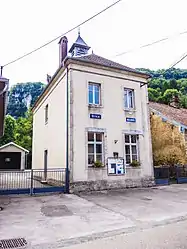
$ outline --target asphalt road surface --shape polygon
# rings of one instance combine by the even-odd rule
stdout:
[[[169,249],[187,249],[187,220],[179,222],[155,227],[147,229],[140,231],[136,231],[131,233],[119,235],[101,239],[96,240],[81,244],[74,245],[69,247],[61,247],[67,249]]]

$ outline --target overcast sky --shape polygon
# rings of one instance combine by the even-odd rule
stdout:
[[[155,40],[187,30],[187,0],[124,0],[107,11],[81,27],[81,36],[94,52],[99,55],[114,60],[131,67],[144,67],[152,69],[167,68],[185,53],[187,52],[187,34],[172,38],[170,41],[165,42],[120,56],[115,55],[151,42]],[[0,66],[10,61],[62,34],[72,27],[83,21],[92,15],[114,2],[114,0],[56,0],[0,0],[0,14],[1,18],[0,33]],[[4,68],[3,76],[9,78],[11,83],[39,81],[46,82],[46,73],[53,75],[58,66],[58,40],[45,48],[15,63]],[[69,48],[76,39],[78,30],[76,30],[67,35],[69,42]],[[187,58],[177,66],[181,68],[187,68]]]

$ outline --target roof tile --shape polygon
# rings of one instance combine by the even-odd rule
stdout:
[[[149,102],[149,106],[150,108],[155,110],[159,112],[164,116],[171,120],[175,120],[175,121],[180,123],[186,126],[187,126],[187,109],[181,108],[180,109],[172,107],[168,105],[154,102]]]
[[[139,71],[129,67],[123,65],[118,63],[105,58],[92,53],[92,54],[87,55],[78,57],[71,57],[71,59],[77,60],[85,62],[89,62],[94,64],[98,64],[103,66],[110,67],[126,71],[131,72],[137,73],[140,74],[147,76],[147,78],[151,76],[145,73],[139,72]]]

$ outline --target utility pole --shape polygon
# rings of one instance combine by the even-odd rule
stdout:
[[[0,69],[0,76],[2,76],[3,68],[3,66],[1,66]]]

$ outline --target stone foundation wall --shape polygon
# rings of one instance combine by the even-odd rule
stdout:
[[[83,181],[75,182],[70,184],[70,193],[88,192],[93,191],[109,190],[114,189],[136,188],[145,187],[150,187],[155,186],[155,182],[153,177],[141,177],[143,178],[131,179],[110,180],[106,180],[88,181]]]

